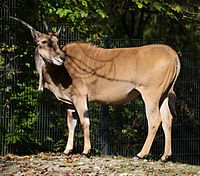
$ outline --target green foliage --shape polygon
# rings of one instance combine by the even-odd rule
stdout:
[[[40,20],[41,15],[45,15],[49,20],[49,24],[62,22],[74,30],[79,32],[81,37],[89,40],[91,39],[103,47],[102,36],[110,36],[114,38],[132,39],[137,38],[151,38],[169,40],[174,42],[173,45],[179,50],[194,50],[199,51],[200,29],[199,25],[200,17],[200,5],[193,0],[191,1],[186,0],[184,1],[175,0],[171,1],[157,0],[132,0],[128,1],[118,0],[114,1],[110,0],[106,1],[96,0],[53,0],[45,1],[41,0],[32,2],[34,8],[30,9],[29,1],[20,0],[16,3],[21,9],[16,12],[18,16],[31,24],[35,24],[35,22]],[[35,136],[36,130],[34,129],[36,124],[45,125],[40,120],[41,110],[37,110],[40,104],[47,104],[51,109],[46,115],[49,120],[44,129],[55,129],[57,126],[61,132],[66,123],[66,119],[60,118],[59,112],[56,108],[60,102],[55,101],[55,97],[50,104],[50,97],[41,97],[37,90],[38,85],[33,56],[34,54],[34,45],[26,40],[30,40],[30,31],[27,32],[25,28],[21,27],[21,31],[15,28],[14,31],[20,40],[16,45],[10,46],[4,42],[0,42],[0,94],[1,98],[0,111],[2,117],[10,119],[9,124],[4,126],[1,123],[1,128],[0,132],[3,133],[8,144],[15,145],[18,151],[23,147],[27,146],[27,150],[34,150],[34,146],[42,146],[46,142],[50,142],[54,144],[56,151],[61,149],[66,143],[66,135],[63,133],[59,140],[54,138],[50,133],[36,140]],[[135,100],[133,108],[130,104],[124,107],[118,106],[109,106],[109,118],[108,120],[109,140],[118,143],[130,143],[132,148],[128,150],[133,150],[137,143],[144,135],[145,131],[144,113],[142,100]],[[99,140],[97,143],[102,139],[97,139],[99,127],[104,130],[102,115],[103,107],[95,104],[90,106],[91,128],[91,136],[93,140]],[[198,124],[199,120],[191,120],[198,116],[198,112],[193,112],[193,107],[194,99],[190,97],[189,102],[181,101],[179,105],[182,111],[186,112],[187,118]],[[82,136],[82,131],[75,134],[77,139],[76,145],[80,145],[83,143]],[[7,24],[6,26],[0,26],[1,29],[6,29],[9,35],[12,30]],[[25,9],[31,10],[31,13],[26,13],[25,17],[22,12]],[[200,60],[197,54],[196,59],[196,63],[200,63]],[[98,145],[95,152],[99,152]],[[0,30],[0,36],[4,35]],[[111,47],[117,47],[113,43]],[[184,91],[180,88],[179,92]],[[136,110],[133,113],[132,109]],[[195,76],[198,76],[198,72]]]
[[[28,47],[25,51],[20,51],[17,46],[14,45],[10,47],[4,43],[1,43],[2,46],[0,52],[0,63],[1,61],[0,69],[1,73],[0,76],[1,78],[0,83],[1,87],[0,88],[1,101],[0,111],[4,118],[10,118],[9,122],[7,126],[3,126],[1,132],[5,136],[5,140],[9,146],[15,146],[16,151],[15,152],[19,153],[31,151],[33,152],[34,148],[33,146],[37,145],[37,141],[35,141],[34,134],[34,128],[38,117],[37,108],[38,104],[37,100],[38,96],[38,92],[35,85],[36,82],[34,78],[35,76],[34,70],[31,68],[30,63],[26,62],[20,62],[20,60],[25,59],[27,55],[31,56],[30,52],[32,52],[32,46]],[[24,70],[18,70],[21,68],[33,71],[24,73]],[[19,68],[16,68],[19,61]],[[21,151],[22,148],[26,150]]]
[[[51,96],[47,97],[41,95],[44,94],[37,91],[38,85],[37,77],[35,69],[34,60],[33,56],[28,60],[27,56],[31,56],[34,51],[32,45],[26,45],[28,46],[25,51],[23,50],[15,50],[15,54],[17,53],[19,54],[14,57],[19,60],[17,61],[19,64],[19,68],[14,68],[13,64],[6,64],[2,61],[6,60],[2,55],[1,60],[3,64],[1,65],[0,69],[4,73],[0,75],[2,79],[0,93],[2,96],[2,101],[0,105],[0,111],[2,115],[2,119],[0,119],[1,124],[2,124],[0,133],[5,139],[7,145],[14,149],[13,153],[23,154],[34,153],[34,152],[47,149],[47,143],[51,143],[55,146],[54,151],[60,151],[67,142],[62,139],[66,139],[66,134],[64,128],[67,120],[60,117],[60,112],[56,109],[58,102],[60,107],[64,108],[55,98]],[[50,110],[47,114],[43,114],[45,107],[41,111],[40,106],[42,104],[47,104]],[[61,139],[57,139],[54,132],[52,133],[55,129],[62,131]],[[49,128],[49,132],[44,134],[39,134],[43,129],[44,131]],[[46,115],[48,119],[44,122],[41,115],[44,116]],[[4,123],[4,119],[9,119],[7,124]],[[9,57],[11,53],[7,53]]]
[[[141,149],[141,143],[137,141],[140,141],[145,137],[146,133],[145,128],[146,130],[145,122],[145,118],[143,101],[141,99],[137,98],[129,104],[117,106],[109,106],[109,123],[110,121],[109,128],[109,141],[113,141],[110,143],[115,144],[117,145],[112,147],[115,154],[118,154],[118,149],[117,151],[118,145],[116,144],[119,144],[123,146],[123,144],[128,144],[130,145],[125,145],[128,152],[134,155]]]
[[[200,40],[199,32],[200,12],[198,3],[195,1],[181,1],[177,0],[173,1],[153,0],[136,0],[126,1],[118,0],[116,1],[111,1],[105,2],[105,8],[107,12],[108,20],[107,20],[111,30],[110,31],[109,35],[115,38],[131,39],[138,38],[155,38],[162,39],[172,41],[174,41],[174,44],[178,50],[182,50],[189,49],[199,46],[199,42],[196,42]],[[196,45],[190,45],[194,44],[194,40]]]
[[[103,23],[106,18],[108,18],[105,11],[104,10],[104,3],[99,0],[66,0],[67,1],[61,0],[54,1],[50,0],[52,1],[40,1],[41,5],[40,6],[41,11],[45,12],[47,14],[55,17],[56,15],[62,21],[68,26],[72,27],[74,31],[79,31],[84,38],[89,37],[96,34],[96,33],[100,33],[107,28]]]

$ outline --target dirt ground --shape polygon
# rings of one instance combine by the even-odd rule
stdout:
[[[60,154],[48,153],[39,153],[38,155],[20,156],[10,154],[0,158],[0,176],[41,176],[45,175],[50,176],[105,176],[146,176],[150,175],[157,176],[173,176],[177,175],[184,176],[200,176],[200,166],[194,166],[185,164],[168,162],[167,163],[163,163],[156,161],[143,160],[135,161],[131,158],[106,156],[86,158],[82,158],[78,155],[64,156]]]

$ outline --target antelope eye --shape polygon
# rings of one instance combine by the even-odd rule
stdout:
[[[45,40],[41,42],[43,43],[41,44],[46,44],[48,42]]]

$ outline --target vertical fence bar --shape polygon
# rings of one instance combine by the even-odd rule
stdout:
[[[109,133],[108,135],[109,119],[109,106],[107,105],[103,105],[102,108],[103,122],[103,126],[102,141],[102,146],[103,154],[108,155],[109,153],[109,148],[108,137]],[[103,43],[103,47],[106,48],[110,48],[110,37],[105,37]]]

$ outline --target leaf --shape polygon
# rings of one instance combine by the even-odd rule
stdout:
[[[88,13],[87,13],[83,11],[79,12],[81,13],[81,17],[83,18],[88,16]]]
[[[49,136],[47,136],[47,141],[53,141],[53,139]]]
[[[87,1],[86,0],[82,0],[82,5],[86,7],[88,7]]]
[[[61,18],[63,15],[63,10],[64,9],[60,8],[56,11],[56,15],[57,13]]]
[[[52,27],[52,31],[55,32],[57,31],[56,27]]]
[[[172,9],[173,10],[177,12],[178,13],[182,13],[183,11],[181,6],[177,4],[171,7]]]
[[[158,2],[154,2],[153,5],[156,10],[161,11],[163,8],[162,4]]]
[[[71,14],[68,16],[71,21],[74,22],[75,20],[74,14]]]
[[[30,63],[25,63],[25,64],[29,69],[30,67]]]
[[[107,17],[106,16],[106,15],[101,9],[97,9],[96,12],[103,18]]]
[[[134,1],[139,9],[143,8],[143,4],[140,2],[138,1],[140,0],[133,0],[133,3]]]
[[[147,4],[151,1],[149,0],[144,0],[144,3]]]
[[[142,3],[137,3],[138,8],[141,9],[142,9],[143,5]]]
[[[66,163],[62,165],[65,167],[72,167],[77,166],[75,164],[71,163]]]

